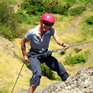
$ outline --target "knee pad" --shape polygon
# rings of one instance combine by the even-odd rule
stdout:
[[[41,76],[33,76],[30,80],[30,86],[35,85],[33,86],[38,86],[40,83]]]
[[[65,72],[65,73],[61,75],[61,77],[62,81],[66,81],[69,76],[67,72]]]

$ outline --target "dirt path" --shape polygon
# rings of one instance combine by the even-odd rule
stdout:
[[[87,6],[86,11],[83,12],[80,16],[75,18],[74,20],[70,22],[71,27],[66,31],[62,32],[63,33],[72,33],[78,30],[79,28],[78,24],[81,20],[85,14],[86,14],[90,11],[90,7],[89,9]]]

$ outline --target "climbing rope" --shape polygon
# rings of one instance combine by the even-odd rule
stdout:
[[[69,48],[72,47],[78,46],[90,43],[92,43],[93,41],[86,41],[88,42],[79,43],[70,45]],[[62,49],[58,49],[52,52],[57,52],[61,50],[64,50],[64,48],[60,48]]]
[[[12,89],[11,93],[13,93],[15,86],[18,80],[22,70],[24,66],[24,63],[23,63],[19,73],[17,78]]]

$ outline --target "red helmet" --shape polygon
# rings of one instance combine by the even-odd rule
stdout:
[[[44,23],[48,25],[53,25],[55,21],[55,17],[52,15],[48,13],[44,13],[41,17],[40,23],[42,27],[43,22]]]

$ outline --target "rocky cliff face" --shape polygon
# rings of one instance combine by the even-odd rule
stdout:
[[[89,68],[87,69],[82,69],[79,71],[78,71],[76,75],[68,78],[66,82],[57,82],[50,85],[44,88],[40,89],[34,92],[37,93],[93,93],[93,68]],[[47,81],[46,82],[47,84]]]

